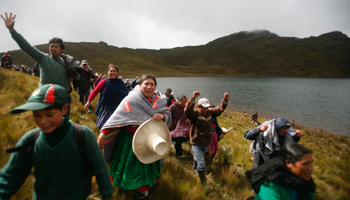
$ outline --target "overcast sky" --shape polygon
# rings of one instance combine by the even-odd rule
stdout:
[[[59,37],[68,42],[98,42],[103,41],[111,45],[119,47],[156,49],[198,45],[205,44],[215,39],[241,31],[250,31],[258,29],[266,29],[280,36],[291,36],[301,38],[320,35],[327,32],[340,31],[350,37],[350,0],[179,0],[175,1],[163,0],[64,0],[57,1],[45,0],[8,0],[1,3],[0,14],[4,15],[5,12],[12,12],[17,15],[15,29],[25,37],[31,45],[45,44],[53,37]],[[20,49],[12,38],[2,19],[0,19],[0,52]]]

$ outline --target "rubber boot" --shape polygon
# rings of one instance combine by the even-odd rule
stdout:
[[[202,186],[205,187],[207,186],[206,177],[205,171],[198,171],[198,173]]]
[[[194,159],[193,161],[193,165],[192,168],[195,173],[197,173],[197,163]]]

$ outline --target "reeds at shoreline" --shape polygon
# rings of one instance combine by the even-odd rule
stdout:
[[[165,164],[162,170],[162,175],[155,187],[150,189],[150,199],[245,199],[253,195],[250,184],[245,177],[244,172],[252,168],[252,163],[249,159],[250,155],[248,151],[250,140],[243,140],[243,135],[248,129],[256,127],[251,123],[250,114],[226,110],[218,119],[219,125],[223,127],[234,127],[219,144],[219,151],[214,158],[207,158],[207,177],[210,190],[202,188],[197,174],[192,172],[192,151],[189,144],[183,144],[184,154],[182,162],[176,161],[174,147],[165,158]],[[313,151],[314,167],[313,178],[317,186],[316,199],[350,199],[350,193],[350,149],[350,137],[339,135],[330,134],[320,130],[309,129],[295,124],[292,128],[303,130],[304,135],[299,142]],[[10,155],[5,153],[6,149],[14,146],[23,134],[36,127],[30,111],[17,115],[8,114],[10,110],[19,105],[25,103],[32,91],[38,87],[39,78],[9,70],[0,69],[1,80],[0,85],[0,142],[1,148],[0,165],[1,169],[7,162]],[[98,130],[95,124],[96,116],[92,113],[88,113],[80,103],[76,92],[72,92],[71,119],[92,129],[97,137]],[[21,188],[12,199],[32,199],[34,176],[31,174]],[[115,187],[114,197],[120,199],[134,199],[132,192],[119,189]],[[100,199],[96,182],[93,181],[93,192],[89,199]],[[262,122],[270,119],[259,115],[259,121]],[[97,105],[97,96],[92,104],[93,108]]]

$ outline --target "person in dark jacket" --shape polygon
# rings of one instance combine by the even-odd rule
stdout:
[[[213,133],[212,126],[212,118],[220,115],[224,111],[228,104],[229,93],[224,93],[224,97],[219,105],[214,108],[209,108],[210,106],[208,99],[204,98],[199,99],[197,109],[193,109],[195,104],[195,98],[202,94],[196,90],[186,104],[184,111],[187,117],[191,121],[190,140],[194,156],[193,165],[193,169],[198,171],[199,178],[203,186],[206,186],[206,178],[205,171],[206,167],[204,155],[208,148],[212,140]]]
[[[135,88],[139,83],[139,78],[137,75],[133,81],[132,81],[131,85],[131,89]]]
[[[129,91],[131,91],[131,86],[129,82],[129,79],[127,78],[124,83],[125,83],[126,86]]]
[[[87,102],[88,98],[90,94],[90,78],[95,78],[95,75],[94,75],[92,70],[88,64],[87,60],[82,60],[81,65],[82,69],[81,72],[81,78],[78,89],[79,93],[79,100],[84,106]],[[91,105],[89,105],[88,110],[89,114],[91,111]]]
[[[251,145],[251,150],[250,150],[253,155],[253,169],[270,159],[278,157],[279,150],[286,144],[289,143],[299,142],[300,138],[304,133],[300,130],[295,131],[296,134],[294,135],[291,134],[290,129],[291,126],[287,118],[280,117],[279,118],[264,122],[258,127],[254,129],[250,129],[243,135],[244,139],[248,139],[253,141]]]
[[[312,151],[301,145],[296,143],[289,143],[282,147],[278,158],[271,159],[264,164],[253,170],[252,181],[252,187],[257,194],[254,199],[257,200],[296,200],[314,200],[314,193],[316,189],[316,186],[311,176],[313,169]]]
[[[40,71],[39,64],[36,62],[34,65],[33,71],[34,75],[35,76],[40,77]]]
[[[7,69],[11,69],[12,65],[12,59],[10,55],[9,56],[8,52],[4,52],[4,54],[1,58],[1,65],[2,67]]]
[[[170,107],[175,101],[175,99],[172,94],[172,90],[169,88],[168,88],[165,93],[167,100],[167,107]]]
[[[258,122],[257,118],[258,120],[258,115],[256,111],[252,116],[251,119],[252,117],[252,122],[250,123],[256,123],[254,124],[258,125]]]

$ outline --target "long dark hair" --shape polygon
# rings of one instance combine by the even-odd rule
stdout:
[[[297,143],[288,143],[282,147],[279,153],[279,157],[284,164],[287,159],[290,163],[295,164],[295,162],[300,161],[305,155],[310,154],[313,152],[304,146]]]
[[[147,74],[143,74],[140,79],[139,82],[140,86],[145,80],[149,79],[153,79],[155,83],[155,86],[157,86],[157,82],[155,76],[154,75],[150,73],[145,73]]]
[[[251,181],[253,189],[258,193],[261,185],[265,183],[268,185],[272,182],[276,182],[284,186],[297,190],[298,194],[305,195],[304,191],[305,192],[315,192],[315,186],[313,180],[305,181],[295,176],[289,169],[286,165],[285,161],[295,164],[295,162],[300,161],[305,155],[313,153],[312,151],[302,145],[295,143],[289,143],[284,145],[281,149],[279,153],[279,157],[271,159],[267,161],[262,165],[253,170],[252,179]]]

